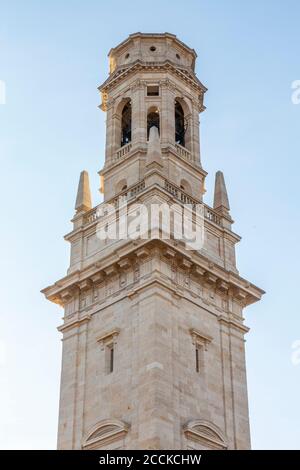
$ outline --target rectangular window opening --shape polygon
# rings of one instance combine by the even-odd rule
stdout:
[[[114,350],[113,346],[111,346],[110,351],[110,365],[109,363],[110,368],[109,369],[110,373],[112,373],[114,368]]]
[[[199,373],[200,371],[200,353],[199,348],[197,345],[195,350],[196,356],[196,372]]]
[[[107,374],[111,374],[114,370],[114,345],[112,344],[110,344],[106,346],[106,372]]]
[[[159,86],[147,86],[147,96],[159,96]]]

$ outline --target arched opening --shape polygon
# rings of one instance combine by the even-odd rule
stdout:
[[[187,180],[183,179],[180,182],[180,189],[185,192],[189,194],[192,194],[192,188],[190,184]]]
[[[125,191],[127,188],[127,180],[124,178],[119,181],[118,182],[115,187],[115,190],[116,194],[122,191]]]
[[[123,108],[121,118],[121,147],[128,144],[131,140],[132,130],[132,115],[131,100],[127,101]]]
[[[148,141],[149,137],[150,128],[153,126],[157,127],[159,134],[160,132],[160,121],[159,110],[157,107],[153,106],[148,110],[147,119],[147,139]]]
[[[185,147],[185,139],[186,125],[184,113],[183,109],[179,101],[177,99],[175,102],[175,143]]]

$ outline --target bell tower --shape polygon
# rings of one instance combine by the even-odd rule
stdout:
[[[178,186],[185,183],[192,194],[201,199],[204,186],[205,171],[201,168],[199,129],[199,115],[204,109],[203,100],[206,89],[195,75],[195,67],[196,53],[171,34],[137,34],[132,35],[118,46],[109,52],[110,74],[108,78],[99,88],[102,98],[101,108],[107,115],[105,166],[100,173],[104,184],[104,195],[106,200],[114,196],[122,187],[122,182],[130,186],[142,180],[146,170],[146,157],[150,126],[156,126],[159,131],[164,175]]]
[[[263,291],[240,276],[236,266],[235,245],[241,239],[232,229],[232,221],[223,172],[216,173],[213,208],[203,202],[206,173],[202,167],[200,153],[199,114],[205,110],[204,101],[205,87],[195,75],[196,53],[172,34],[149,34],[135,33],[109,52],[109,77],[99,88],[101,95],[101,108],[106,114],[106,143],[104,168],[99,172],[104,203],[92,207],[88,174],[84,170],[80,176],[72,231],[64,237],[71,245],[70,265],[67,275],[42,291],[46,297],[64,308],[63,324],[59,327],[63,340],[58,442],[58,449],[247,449],[250,445],[244,338],[249,329],[244,325],[243,308],[261,299]],[[160,230],[147,237],[118,237],[103,239],[99,236],[99,228],[108,227],[112,222],[112,215],[105,207],[113,208],[116,219],[121,222],[124,203],[129,212],[138,204],[148,208],[156,203],[183,208],[189,207],[193,218],[199,205],[203,209],[203,243],[200,248],[190,249],[185,239],[177,239],[172,232],[169,237],[160,237]]]

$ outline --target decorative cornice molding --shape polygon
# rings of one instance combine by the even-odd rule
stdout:
[[[225,325],[227,327],[231,327],[238,330],[243,334],[245,334],[249,332],[250,328],[242,324],[241,320],[239,321],[236,320],[231,317],[226,316],[224,315],[220,315],[218,318],[218,320],[221,325]]]
[[[190,329],[190,333],[192,337],[192,343],[195,344],[202,344],[206,351],[208,345],[212,340],[213,339],[211,336],[204,334],[196,329],[192,328]]]
[[[70,321],[65,322],[65,323],[57,328],[58,331],[62,333],[64,333],[76,327],[77,328],[86,323],[90,321],[91,317],[91,315],[89,314],[84,314],[83,316],[79,318],[73,319]]]
[[[175,256],[182,268],[195,275],[195,277],[202,277],[204,282],[213,283],[216,288],[221,290],[224,294],[229,295],[244,306],[248,305],[260,299],[264,292],[260,289],[234,273],[226,270],[220,266],[212,263],[204,256],[199,253],[193,253],[188,256],[186,252],[185,247],[180,244],[176,244],[171,240],[151,239],[153,240],[142,240],[138,243],[127,242],[126,247],[122,247],[122,256],[115,252],[104,258],[100,265],[94,263],[80,272],[77,272],[63,278],[58,282],[42,291],[48,299],[61,305],[65,302],[65,293],[68,292],[67,297],[69,301],[72,297],[72,292],[76,292],[80,285],[85,288],[89,283],[89,281],[93,282],[93,276],[97,275],[96,280],[104,274],[106,276],[117,274],[121,267],[118,263],[129,256],[138,258],[149,256],[150,252],[154,245],[160,249],[162,254],[167,253],[168,258],[168,249],[173,250],[176,254]]]
[[[102,335],[103,336],[98,337],[96,341],[99,343],[100,343],[101,347],[104,347],[105,344],[109,342],[113,342],[116,345],[118,334],[119,336],[120,330],[119,328],[115,328],[115,329],[109,332]]]
[[[101,85],[97,89],[102,93],[106,93],[117,85],[121,81],[134,73],[138,71],[150,70],[151,72],[155,71],[168,71],[177,76],[187,83],[201,94],[205,93],[207,89],[200,81],[193,72],[188,70],[183,67],[178,67],[178,65],[168,60],[161,62],[142,62],[141,60],[137,60],[129,66],[124,68],[116,69],[114,73]]]

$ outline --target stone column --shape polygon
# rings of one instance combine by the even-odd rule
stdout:
[[[62,347],[62,361],[61,376],[60,399],[59,413],[58,434],[58,440],[57,444],[58,450],[73,449],[74,412],[75,408],[76,384],[76,361],[77,337],[69,333],[64,336]]]
[[[114,103],[111,99],[111,101],[107,103],[106,118],[106,138],[105,163],[108,164],[112,161],[112,158],[115,151],[115,144],[114,140],[115,130],[115,121],[116,117],[114,114]]]
[[[191,113],[189,113],[185,115],[185,123],[187,126],[185,136],[185,146],[191,153],[193,161],[195,161],[195,158],[192,152],[193,142],[193,118]]]
[[[161,145],[164,146],[170,145],[174,146],[175,142],[175,86],[171,83],[169,79],[161,81],[160,87],[161,89],[161,97],[162,95],[161,104],[160,124],[161,130]]]
[[[193,161],[198,164],[201,165],[200,154],[200,147],[199,126],[199,114],[198,103],[194,100],[192,104],[193,108],[192,113],[192,119],[191,126],[192,124],[191,141],[191,149]]]
[[[222,370],[223,388],[224,423],[225,425],[225,434],[228,440],[228,450],[232,450],[236,449],[236,433],[235,429],[234,406],[234,401],[232,391],[232,368],[231,357],[230,334],[230,330],[226,321],[220,318],[219,322],[220,326],[220,335],[221,357]]]
[[[78,331],[77,354],[77,377],[76,400],[74,412],[74,432],[73,443],[74,449],[81,449],[82,441],[83,437],[84,423],[84,414],[86,378],[85,376],[86,366],[87,337],[88,333],[88,324],[89,323],[85,322],[79,326]]]
[[[231,334],[231,346],[232,368],[232,391],[234,399],[234,409],[236,440],[236,445],[239,450],[249,450],[251,447],[250,436],[248,403],[246,370],[244,333],[237,329],[232,329]]]
[[[131,97],[132,113],[132,142],[133,146],[136,146],[145,144],[147,140],[146,112],[145,105],[145,83],[138,79],[133,84],[131,87]]]
[[[83,425],[84,394],[85,386],[86,345],[87,329],[87,322],[90,317],[85,315],[85,317],[75,321],[69,326],[67,320],[63,326],[58,329],[63,332],[63,356],[61,378],[60,403],[58,438],[58,449],[80,449],[81,445]]]

